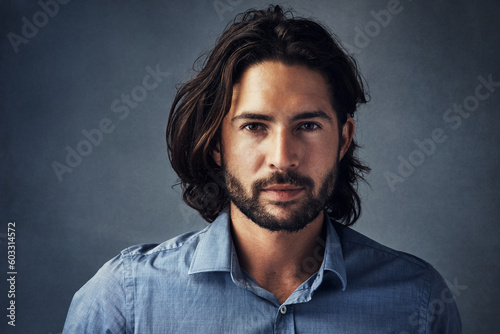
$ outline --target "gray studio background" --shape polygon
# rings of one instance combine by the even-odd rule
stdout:
[[[1,132],[0,309],[1,333],[60,333],[73,294],[109,259],[131,244],[159,242],[186,231],[203,228],[206,224],[181,202],[180,193],[166,155],[164,130],[176,84],[191,78],[193,61],[212,45],[231,17],[247,8],[267,6],[268,1],[77,1],[59,0],[57,12],[52,0],[32,1],[1,1],[1,26],[0,100],[1,112]],[[499,58],[500,4],[496,1],[313,1],[283,1],[279,3],[293,7],[301,16],[316,17],[334,31],[357,58],[370,88],[372,101],[360,111],[357,121],[357,139],[363,147],[359,154],[372,168],[368,186],[363,186],[364,213],[355,228],[383,244],[419,256],[434,265],[455,289],[465,333],[499,333],[500,293],[498,201],[500,70]],[[7,223],[16,221],[16,328],[7,325]],[[98,128],[106,130],[90,147],[81,141]],[[74,167],[65,162],[69,151],[79,149],[86,155],[69,161]],[[68,166],[58,178],[54,169],[55,162]],[[493,80],[497,86],[485,87],[481,80]],[[127,105],[124,95],[132,96]],[[163,72],[151,77],[150,72]]]

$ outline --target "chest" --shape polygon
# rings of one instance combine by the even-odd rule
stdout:
[[[315,291],[313,297],[306,301],[307,290],[303,295],[297,293],[295,301],[282,306],[265,298],[254,291],[251,285],[245,287],[236,285],[229,276],[222,275],[208,279],[198,276],[196,280],[187,281],[155,279],[134,293],[134,305],[129,328],[129,333],[310,333],[399,333],[403,332],[416,333],[418,328],[413,326],[409,321],[410,316],[418,310],[415,302],[403,296],[373,295],[368,298],[365,291],[360,290],[342,291],[338,285],[325,282]],[[284,290],[287,295],[290,290]],[[395,327],[400,331],[394,332]]]

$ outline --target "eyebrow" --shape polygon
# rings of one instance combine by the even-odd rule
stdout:
[[[267,115],[260,114],[256,113],[249,112],[245,112],[241,114],[232,118],[230,122],[234,122],[238,120],[254,120],[273,121],[274,119],[274,117]]]
[[[324,119],[330,121],[332,120],[332,118],[324,112],[320,110],[316,111],[311,111],[300,113],[292,117],[292,121],[303,120],[308,119],[319,118]]]
[[[323,111],[319,110],[317,111],[309,111],[303,112],[295,115],[290,119],[293,121],[320,118],[330,121],[333,119],[327,114]],[[267,115],[256,113],[249,112],[245,112],[241,114],[232,118],[231,121],[232,122],[243,119],[244,120],[252,120],[273,121],[274,117]]]

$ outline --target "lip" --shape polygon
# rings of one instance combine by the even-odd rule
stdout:
[[[277,185],[273,185],[262,189],[261,191],[264,195],[272,200],[279,201],[289,201],[294,199],[306,189],[304,187],[300,187],[284,184],[279,184]]]

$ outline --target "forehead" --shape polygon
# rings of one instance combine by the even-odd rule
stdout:
[[[275,61],[266,61],[252,66],[246,70],[238,81],[233,87],[232,103],[230,112],[233,116],[239,112],[256,111],[271,113],[278,112],[293,113],[314,110],[321,110],[333,114],[328,83],[324,75],[303,65],[288,65]]]

